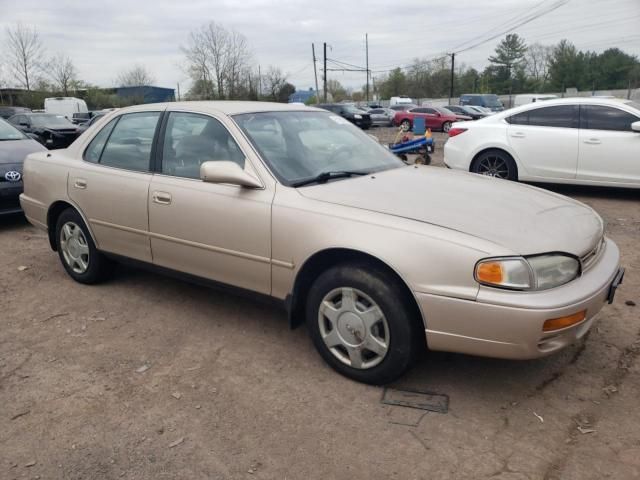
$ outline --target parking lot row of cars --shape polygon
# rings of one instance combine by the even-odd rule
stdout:
[[[424,119],[426,128],[436,131],[448,132],[454,122],[462,121],[475,120],[491,115],[492,111],[483,107],[463,105],[449,105],[445,107],[427,106],[418,106],[414,104],[403,104],[384,107],[377,105],[369,108],[341,103],[331,103],[327,104],[319,104],[314,106],[334,112],[358,126],[365,129],[377,126],[383,127],[388,126],[402,126],[406,131],[413,127],[416,118]]]

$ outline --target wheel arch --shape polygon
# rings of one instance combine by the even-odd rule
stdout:
[[[55,228],[59,217],[66,209],[70,208],[76,211],[81,216],[94,243],[97,246],[96,238],[92,231],[89,223],[87,219],[79,208],[68,200],[58,200],[51,204],[47,212],[47,229],[50,247],[53,251],[57,251],[57,248],[55,234]]]
[[[496,150],[503,152],[511,158],[516,168],[516,181],[518,181],[520,177],[520,171],[521,173],[520,165],[516,157],[507,149],[502,146],[491,146],[480,149],[477,153],[475,153],[469,165],[469,170],[471,173],[476,162],[482,154],[489,151]]]
[[[425,319],[414,295],[407,283],[397,271],[387,263],[372,254],[350,248],[341,248],[335,247],[316,252],[305,261],[297,273],[291,293],[285,301],[287,308],[290,326],[292,330],[304,322],[306,298],[313,282],[322,272],[336,265],[343,264],[363,263],[394,278],[404,291],[410,304],[410,308],[421,321],[424,329]]]

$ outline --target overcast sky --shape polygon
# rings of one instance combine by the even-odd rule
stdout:
[[[433,57],[501,32],[508,23],[554,4],[558,0],[370,0],[357,2],[341,0],[232,0],[0,0],[0,53],[6,45],[4,28],[18,22],[35,26],[41,35],[49,54],[64,53],[72,58],[83,80],[102,86],[112,86],[119,72],[136,63],[144,64],[154,75],[157,85],[174,88],[179,81],[183,92],[188,86],[188,79],[181,68],[182,56],[179,46],[184,45],[190,31],[211,20],[235,29],[247,37],[256,64],[278,66],[288,73],[290,81],[302,90],[313,86],[313,64],[311,60],[311,44],[315,41],[318,58],[322,57],[322,41],[331,45],[327,57],[358,65],[365,65],[364,36],[369,33],[369,63],[372,70],[384,70],[408,64],[414,57]],[[515,30],[529,42],[554,43],[566,37],[579,48],[600,51],[614,46],[640,57],[640,0],[569,0],[566,5]],[[482,69],[499,38],[457,55],[455,61]],[[329,72],[328,77],[337,79],[347,86],[359,88],[365,81],[364,73]]]

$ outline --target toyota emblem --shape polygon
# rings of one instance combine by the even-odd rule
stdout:
[[[4,176],[7,181],[10,182],[18,182],[21,180],[21,176],[20,172],[14,171],[7,171]]]

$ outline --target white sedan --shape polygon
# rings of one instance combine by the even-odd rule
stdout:
[[[505,179],[514,180],[640,188],[640,104],[627,100],[592,98],[570,98],[538,102],[501,112],[481,120],[454,124],[449,132],[449,138],[444,149],[444,161],[447,167]]]

